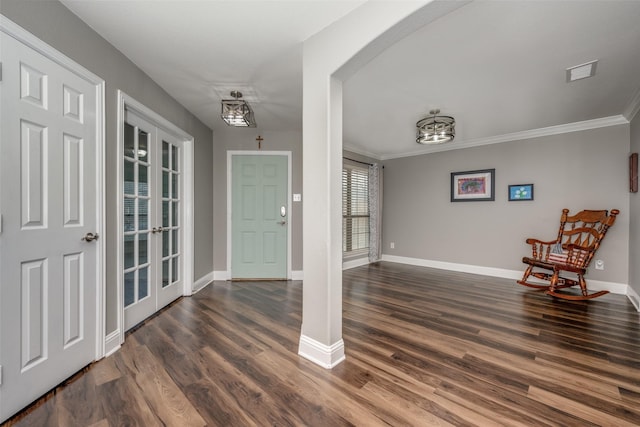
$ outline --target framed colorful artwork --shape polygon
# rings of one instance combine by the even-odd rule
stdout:
[[[519,184],[515,185],[508,185],[508,201],[532,201],[534,198],[534,184]]]
[[[451,202],[478,201],[493,201],[495,198],[494,192],[495,186],[495,169],[486,169],[482,170],[459,172],[455,172],[451,173]]]

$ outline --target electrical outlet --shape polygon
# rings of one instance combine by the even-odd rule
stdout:
[[[598,270],[604,270],[605,266],[604,265],[604,261],[602,260],[596,260],[595,263],[595,269]]]
[[[394,249],[395,247],[395,242],[391,242],[390,245],[390,249]]]

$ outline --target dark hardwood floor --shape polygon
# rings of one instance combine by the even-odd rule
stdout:
[[[330,371],[297,356],[301,319],[302,282],[215,282],[194,296],[181,299],[131,333],[121,350],[99,362],[10,422],[18,426],[254,426],[431,425],[480,426],[640,426],[640,316],[624,295],[608,295],[588,302],[557,300],[508,280],[382,262],[344,272],[343,326],[347,360]]]

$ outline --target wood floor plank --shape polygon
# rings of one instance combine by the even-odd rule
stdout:
[[[95,386],[99,386],[107,382],[117,380],[122,374],[115,364],[115,358],[106,358],[103,363],[96,364],[91,371],[91,375],[93,376],[94,380]]]
[[[300,417],[303,421],[295,425],[364,425],[379,426],[386,425],[377,414],[373,413],[363,406],[360,399],[355,399],[330,383],[318,381],[314,371],[323,377],[322,368],[308,365],[312,362],[299,361],[305,367],[296,369],[296,364],[282,364],[282,359],[272,358],[272,354],[265,352],[257,357],[260,366],[267,369],[275,370],[279,384],[285,387],[286,393],[280,400],[281,405],[290,406],[290,411]],[[329,419],[333,419],[332,423],[324,423]]]
[[[479,394],[471,390],[445,382],[434,393],[444,401],[450,402],[449,405],[457,405],[457,408],[463,408],[463,410],[457,409],[456,413],[466,413],[468,422],[472,422],[481,425],[505,425],[525,427],[534,425],[539,427],[551,425],[541,418],[537,417],[535,413],[527,413],[525,407],[523,411],[499,403],[489,395],[483,394]]]
[[[606,382],[633,390],[640,391],[640,376],[636,375],[637,370],[605,361],[589,358],[585,356],[577,357],[572,353],[559,349],[555,354],[548,352],[540,352],[535,356],[538,363],[547,365],[554,369],[563,370],[571,369],[577,375],[582,375],[594,378]]]
[[[561,408],[564,412],[572,413],[584,420],[590,420],[597,425],[604,426],[631,427],[637,427],[638,423],[634,421],[630,422],[593,408],[588,405],[583,403],[578,400],[574,400],[559,396],[555,393],[535,387],[530,388],[529,397],[538,401]]]
[[[513,369],[526,374],[527,376],[537,380],[550,380],[556,383],[566,385],[594,395],[615,400],[620,400],[620,394],[619,387],[596,378],[576,374],[568,365],[563,370],[523,358],[513,358],[509,360]],[[477,349],[469,351],[469,355],[497,366],[502,365],[507,361],[504,354]]]
[[[125,375],[119,380],[105,383],[96,390],[99,397],[97,402],[92,405],[92,408],[99,407],[103,416],[107,419],[110,425],[118,426],[121,425],[160,425],[161,421],[149,405],[147,399],[146,390],[141,390],[135,380],[133,375]]]
[[[214,282],[189,298],[182,298],[128,333],[121,350],[101,360],[8,422],[7,426],[205,426],[376,426],[381,425],[452,426],[640,426],[640,325],[638,313],[623,295],[609,295],[590,301],[557,300],[504,279],[383,262],[348,270],[343,273],[343,337],[347,360],[329,371],[298,356],[303,286],[302,282]]]
[[[405,396],[400,396],[395,393],[396,387],[383,387],[374,382],[368,382],[361,390],[362,393],[366,393],[369,400],[374,404],[380,406],[392,405],[398,409],[398,413],[403,415],[399,423],[395,420],[384,420],[391,425],[418,425],[441,426],[452,426],[454,425],[423,409],[413,400],[406,399]],[[479,421],[477,414],[473,416]]]
[[[139,388],[144,391],[145,397],[153,411],[164,424],[173,425],[205,426],[206,423],[170,377],[165,370],[165,366],[159,362],[146,346],[140,346],[135,349],[134,362],[138,368],[138,372],[135,376],[135,381]]]

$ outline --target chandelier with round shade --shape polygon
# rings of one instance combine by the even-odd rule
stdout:
[[[453,117],[449,116],[439,116],[440,110],[438,109],[434,109],[429,112],[430,116],[424,118],[416,123],[417,129],[417,133],[416,142],[420,144],[431,145],[444,143],[452,141],[455,136],[455,121]]]

